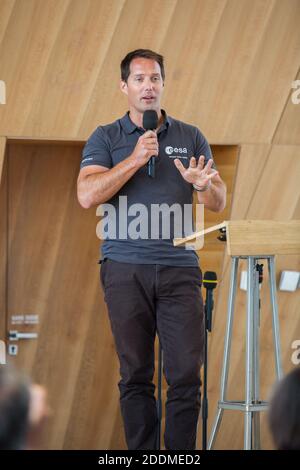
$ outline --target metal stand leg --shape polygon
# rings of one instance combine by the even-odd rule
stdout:
[[[228,313],[224,349],[223,366],[222,370],[220,399],[208,446],[209,449],[213,448],[221,422],[224,409],[240,410],[244,412],[244,449],[260,449],[260,412],[267,409],[268,403],[260,400],[260,366],[259,359],[260,355],[259,344],[260,314],[260,299],[259,284],[262,279],[262,265],[256,264],[259,259],[267,259],[268,263],[272,311],[273,333],[276,369],[278,379],[282,376],[280,356],[280,346],[278,312],[276,300],[276,286],[274,262],[274,256],[262,256],[258,257],[250,256],[237,256],[232,258],[231,279],[228,306]],[[248,262],[247,297],[246,336],[246,360],[245,383],[245,402],[226,400],[232,332],[234,308],[234,303],[236,292],[238,262],[240,258],[246,258]],[[261,273],[261,279],[258,277]]]
[[[226,398],[226,394],[228,378],[231,344],[232,331],[234,314],[234,305],[236,293],[237,277],[239,257],[232,257],[231,270],[231,276],[229,296],[228,305],[228,315],[226,329],[224,348],[223,364],[222,369],[220,400],[221,402],[225,402]],[[213,448],[217,432],[221,423],[223,413],[224,409],[220,407],[220,401],[218,405],[218,410],[216,416],[213,426],[211,436],[208,445],[208,450]]]
[[[254,339],[253,358],[253,362],[254,366],[253,371],[253,388],[254,386],[253,395],[253,403],[259,405],[260,403],[260,367],[259,358],[260,354],[259,345],[260,319],[260,300],[259,279],[259,275],[263,273],[263,265],[256,264],[256,260],[254,260],[255,264],[255,280],[253,298],[254,307],[253,322]],[[252,422],[252,448],[259,450],[260,448],[260,411],[253,411],[252,414],[253,417]]]
[[[278,310],[276,296],[276,284],[275,267],[274,256],[268,258],[269,280],[271,300],[272,311],[273,333],[273,337],[275,352],[275,361],[277,377],[278,379],[282,378],[281,352],[280,349],[280,335],[278,314]]]
[[[253,346],[254,342],[253,333],[253,326],[252,328],[254,305],[253,306],[254,276],[254,258],[248,258],[247,295],[247,312],[246,335],[246,379],[245,383],[246,401],[244,439],[244,449],[251,449],[252,423],[252,417],[250,408],[253,399],[252,395],[253,383]]]

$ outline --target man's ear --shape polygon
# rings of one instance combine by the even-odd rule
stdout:
[[[120,80],[120,89],[124,94],[128,95],[128,87],[126,82],[122,80]]]

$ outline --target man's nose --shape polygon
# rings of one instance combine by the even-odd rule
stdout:
[[[146,79],[145,84],[145,89],[148,90],[152,90],[154,86],[153,81],[152,83],[151,79]]]

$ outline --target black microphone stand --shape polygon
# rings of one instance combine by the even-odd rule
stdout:
[[[207,429],[208,409],[207,386],[207,376],[208,356],[207,352],[208,348],[207,341],[208,337],[207,332],[211,332],[212,322],[212,312],[214,305],[212,289],[206,288],[206,298],[204,310],[205,316],[205,321],[204,344],[204,361],[203,384],[203,389],[202,412],[202,450],[207,450]]]
[[[160,450],[161,440],[161,431],[162,409],[162,374],[163,354],[161,344],[159,340],[159,347],[158,368],[158,386],[157,407],[157,412],[158,424],[157,435],[156,450]]]

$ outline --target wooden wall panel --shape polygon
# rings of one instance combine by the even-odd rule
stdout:
[[[49,59],[46,63],[40,82],[40,93],[44,93],[44,99],[40,100],[38,95],[31,105],[30,111],[26,119],[26,133],[32,135],[78,136],[81,125],[86,121],[85,112],[91,101],[95,99],[93,92],[95,86],[99,79],[99,74],[103,69],[103,62],[107,55],[112,37],[116,30],[118,18],[124,4],[122,0],[107,2],[92,0],[84,3],[80,0],[71,0],[68,4],[64,15],[60,15],[61,25],[59,29],[55,31],[55,39]],[[102,88],[100,100],[96,96],[98,112],[109,105],[109,97]],[[107,71],[103,71],[108,79]],[[47,119],[43,118],[47,115]]]
[[[271,149],[271,146],[267,144],[262,144],[260,145],[243,145],[241,149],[240,154],[237,173],[230,219],[236,219],[236,220],[245,218],[253,197],[255,193],[268,157]]]
[[[1,69],[1,79],[5,80],[7,91],[7,104],[1,108],[1,127],[5,134],[26,135],[25,127],[28,113],[32,105],[36,105],[35,98],[42,103],[41,95],[45,95],[45,90],[41,88],[41,81],[46,65],[50,59],[57,34],[62,27],[61,23],[65,13],[65,9],[68,4],[67,0],[51,0],[46,2],[36,1],[16,1],[13,5],[2,41],[0,45]],[[7,127],[9,122],[13,123],[10,133]],[[49,83],[51,83],[51,76],[48,76]]]
[[[1,258],[0,267],[0,340],[5,340],[6,336],[6,288],[7,284],[6,281],[7,259],[7,187],[6,183],[7,159],[5,158],[6,150],[6,138],[0,136],[0,254]]]
[[[173,0],[166,0],[162,2],[159,0],[154,0],[151,4],[151,13],[149,13],[149,6],[142,1],[138,2],[134,0],[126,0],[124,3],[114,30],[111,35],[110,42],[95,80],[94,87],[87,101],[78,130],[78,134],[86,136],[90,134],[92,129],[100,123],[111,122],[120,117],[127,111],[127,101],[125,95],[119,90],[120,74],[120,63],[124,56],[130,51],[139,48],[150,48],[161,52],[161,43],[167,35],[169,22],[173,21],[173,13],[177,2]],[[129,34],[130,31],[134,31],[134,34]]]
[[[2,177],[2,173],[4,161],[5,156],[6,144],[6,137],[0,137],[0,182],[1,184]]]
[[[166,90],[168,98],[167,102],[174,110],[174,114],[183,114],[183,118],[201,124],[209,139],[218,142],[248,141],[248,136],[240,133],[240,128],[245,120],[249,123],[245,110],[245,94],[246,82],[253,74],[253,63],[262,40],[262,35],[267,27],[270,15],[274,5],[273,2],[261,2],[253,8],[251,2],[237,1],[231,2],[207,2],[203,8],[203,2],[195,2],[195,9],[186,9],[186,2],[178,2],[176,18],[170,32],[171,40],[166,47],[172,74],[171,78],[175,77],[177,90],[175,102],[172,89]],[[172,62],[172,50],[173,40],[177,46],[178,54],[178,60]],[[177,33],[182,27],[182,22],[189,29],[184,31],[185,42]],[[243,119],[238,120],[243,106]],[[234,117],[240,122],[231,124]],[[247,96],[251,91],[251,87],[247,91]]]
[[[0,9],[1,13],[0,18],[0,45],[1,43],[4,35],[6,31],[7,25],[11,14],[15,3],[15,0],[2,0],[1,3]]]
[[[269,217],[274,220],[288,220],[292,218],[298,203],[300,195],[300,188],[299,184],[300,178],[300,150],[299,146],[291,146],[277,145],[273,146],[263,171],[259,179],[259,183],[255,191],[251,205],[247,213],[247,218],[263,219]]]
[[[270,142],[283,112],[290,92],[290,87],[299,69],[300,37],[299,27],[300,7],[298,0],[271,0],[267,2],[244,0],[153,0],[150,15],[147,1],[125,0],[91,0],[84,2],[80,0],[17,0],[13,2],[3,1],[0,5],[0,56],[1,60],[0,79],[5,80],[7,88],[7,104],[0,107],[0,134],[5,135],[74,138],[86,138],[98,124],[111,122],[124,113],[127,108],[126,99],[119,90],[119,64],[127,51],[140,47],[149,47],[166,55],[166,84],[163,105],[172,116],[199,125],[212,143],[247,143]]]
[[[285,144],[300,145],[300,103],[296,104],[292,102],[292,95],[296,90],[291,88],[289,96],[284,110],[278,125],[273,141],[277,144]],[[295,78],[296,82],[300,80],[300,71]],[[297,97],[299,101],[300,93],[297,91]],[[299,85],[297,89],[299,90]]]

